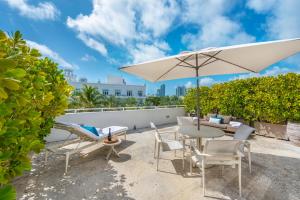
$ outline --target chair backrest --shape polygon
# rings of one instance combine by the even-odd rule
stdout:
[[[240,126],[236,131],[233,138],[236,140],[247,140],[251,134],[252,133],[256,130],[255,129],[247,125],[244,125],[244,124]]]
[[[204,153],[207,154],[215,154],[213,155],[222,154],[236,154],[238,149],[241,144],[241,142],[236,140],[208,140],[205,145],[204,148]]]
[[[158,129],[157,129],[156,125],[152,122],[150,122],[150,127],[153,129],[155,129],[155,137],[158,142],[161,142],[162,140],[161,136]]]
[[[194,125],[194,122],[192,117],[186,117],[180,116],[182,117],[177,117],[177,121],[179,126],[185,126]]]
[[[91,132],[83,128],[78,124],[73,123],[59,122],[55,122],[54,127],[55,128],[68,131],[69,132],[76,135],[81,138],[83,138],[89,140],[97,140],[102,139],[98,136],[97,136]]]

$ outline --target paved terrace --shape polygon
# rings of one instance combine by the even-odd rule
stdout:
[[[184,200],[207,199],[238,199],[238,189],[237,168],[225,167],[224,176],[220,176],[220,169],[217,165],[207,170],[207,197],[202,198],[201,176],[196,174],[192,177],[182,173],[182,167],[180,157],[174,158],[174,153],[161,153],[164,159],[160,160],[160,172],[156,171],[156,163],[153,157],[154,141],[153,131],[149,129],[135,131],[128,135],[128,140],[116,148],[120,153],[120,158],[113,157],[109,162],[104,159],[107,152],[105,147],[98,150],[86,157],[73,156],[70,162],[71,167],[67,175],[64,175],[64,157],[50,156],[48,166],[44,166],[43,153],[34,157],[33,162],[33,169],[14,183],[17,188],[18,199],[57,199],[61,200],[84,199],[119,200],[123,199],[152,200]],[[300,148],[294,146],[288,142],[274,139],[256,136],[250,140],[252,144],[253,172],[249,175],[247,161],[243,161],[242,173],[243,199],[261,199],[265,200],[272,199],[300,199]],[[169,131],[175,130],[176,126],[160,127]],[[221,139],[227,139],[231,136],[225,136]],[[187,162],[185,171],[189,168]],[[195,167],[195,172],[199,171]]]

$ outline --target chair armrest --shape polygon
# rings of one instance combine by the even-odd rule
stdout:
[[[244,153],[245,152],[243,152],[239,149],[238,148],[236,154],[237,152],[237,157],[244,157],[245,156]]]
[[[178,131],[161,131],[163,132],[159,131],[160,134],[171,134],[172,133],[173,134],[177,132]]]

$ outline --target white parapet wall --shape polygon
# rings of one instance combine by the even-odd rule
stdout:
[[[132,110],[116,111],[94,112],[89,112],[69,113],[56,118],[56,121],[83,124],[91,125],[97,127],[102,128],[115,125],[120,126],[126,126],[131,130],[135,128],[144,128],[149,127],[150,120],[156,124],[160,125],[172,123],[176,123],[177,119],[177,116],[184,116],[185,112],[183,107],[178,107],[176,108],[164,108],[148,109]],[[52,129],[50,135],[46,139],[47,142],[59,141],[67,138],[67,132],[55,129]]]

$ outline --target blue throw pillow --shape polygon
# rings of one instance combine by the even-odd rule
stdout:
[[[94,135],[99,136],[98,132],[96,128],[92,126],[81,125],[81,127],[89,131],[94,134]]]
[[[217,116],[216,118],[220,119],[220,123],[223,124],[224,122],[224,118],[222,116],[218,115]]]
[[[221,119],[218,118],[214,118],[210,117],[209,122],[213,123],[220,124]]]

